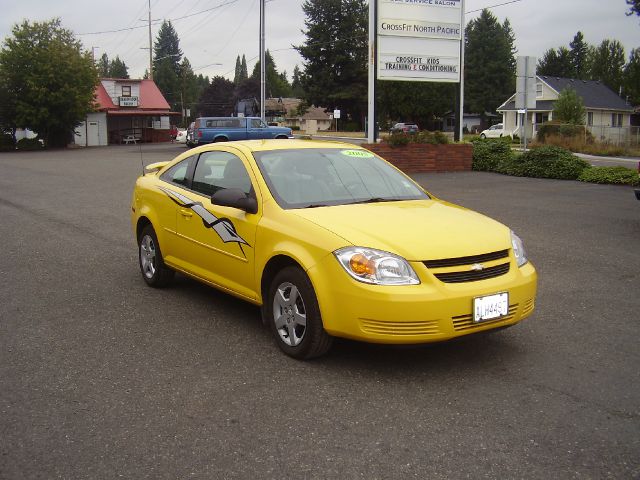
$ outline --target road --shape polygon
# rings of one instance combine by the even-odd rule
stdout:
[[[510,225],[523,239],[540,276],[537,312],[522,324],[504,331],[431,346],[398,348],[338,341],[328,357],[303,363],[282,355],[261,323],[258,309],[179,275],[173,287],[161,291],[148,288],[140,277],[129,220],[130,194],[142,160],[146,163],[169,159],[184,149],[174,145],[146,145],[0,155],[0,232],[2,239],[0,306],[0,479],[126,478],[137,479],[431,478],[613,479],[640,478],[640,358],[639,339],[640,205],[630,188],[512,177],[476,172],[416,175],[416,179],[440,197],[480,211]],[[379,225],[392,233],[394,225]]]

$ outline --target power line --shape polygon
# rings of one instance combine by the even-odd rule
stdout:
[[[512,0],[506,2],[489,6],[465,12],[465,15],[476,12],[481,11],[485,9],[491,9],[502,6],[510,4],[517,3],[522,1],[524,0]]]
[[[197,12],[167,20],[173,22],[215,10],[235,3],[240,0],[229,0],[229,1],[207,9]],[[79,36],[95,35],[111,33],[116,33],[143,28],[148,28],[148,25],[142,25],[140,26],[123,28],[111,30],[95,32],[90,32],[75,34]],[[152,22],[152,25],[156,25],[160,23],[160,19],[159,21]]]

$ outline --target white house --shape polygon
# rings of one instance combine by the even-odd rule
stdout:
[[[584,123],[597,141],[616,143],[627,143],[631,134],[631,119],[634,109],[607,86],[597,81],[583,80],[544,76],[538,76],[536,87],[536,108],[528,111],[528,128],[527,135],[529,139],[535,136],[540,125],[549,121],[553,120],[553,111],[555,103],[562,91],[567,88],[572,88],[583,101],[586,112]],[[524,114],[517,111],[515,107],[515,93],[496,110],[503,115],[504,129],[517,135],[522,135],[522,126]]]

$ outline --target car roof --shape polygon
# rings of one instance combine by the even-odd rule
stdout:
[[[352,150],[359,149],[363,149],[361,146],[343,142],[307,140],[287,139],[269,139],[267,140],[245,140],[229,142],[206,144],[193,150],[202,151],[215,150],[219,144],[220,147],[232,147],[251,152],[278,150],[301,149],[347,149]]]

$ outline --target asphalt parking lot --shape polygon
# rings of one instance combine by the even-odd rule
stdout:
[[[537,311],[520,325],[491,335],[474,336],[443,344],[411,348],[384,347],[339,340],[327,358],[301,363],[282,355],[260,321],[258,309],[179,275],[171,289],[153,291],[141,280],[129,218],[131,189],[143,163],[171,159],[185,148],[166,144],[29,153],[0,154],[0,232],[2,240],[0,306],[0,479],[66,478],[339,478],[497,478],[627,479],[640,478],[640,206],[631,188],[512,177],[476,172],[415,175],[436,196],[485,213],[511,226],[523,239],[540,278]]]

